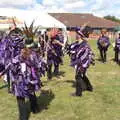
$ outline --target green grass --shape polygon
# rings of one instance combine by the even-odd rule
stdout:
[[[94,92],[84,92],[82,97],[73,97],[69,94],[75,91],[74,84],[75,83],[74,76],[74,69],[69,66],[69,57],[65,55],[64,61],[64,65],[60,67],[61,72],[61,76],[59,78],[53,77],[52,81],[47,81],[46,78],[42,78],[42,80],[45,86],[41,89],[46,90],[48,90],[48,88],[51,92],[43,94],[40,95],[40,92],[37,93],[39,104],[41,111],[37,114],[30,114],[29,120],[120,120],[120,66],[119,66],[111,60],[114,58],[114,54],[112,46],[111,46],[108,52],[108,61],[105,65],[97,60],[96,61],[96,65],[89,68],[88,73],[89,78],[94,88]],[[0,83],[0,87],[4,87],[0,89],[0,120],[17,120],[18,116],[18,113],[16,101],[15,97],[7,93],[7,88],[2,85],[5,83],[1,79]],[[96,46],[96,41],[92,40],[91,39],[90,44],[92,47],[97,59],[99,58],[99,53]]]

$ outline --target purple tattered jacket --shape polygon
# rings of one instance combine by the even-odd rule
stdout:
[[[0,54],[1,55],[0,58],[3,54],[3,59],[5,67],[4,69],[0,71],[2,75],[3,74],[6,73],[8,70],[9,72],[11,82],[12,92],[15,96],[24,97],[29,97],[29,95],[36,91],[40,89],[41,82],[40,81],[40,77],[45,74],[46,68],[46,64],[44,60],[38,55],[34,52],[32,52],[30,56],[27,60],[23,59],[23,58],[20,54],[24,44],[21,37],[17,36],[6,36],[1,42],[0,53],[4,53],[2,54]]]
[[[55,40],[53,39],[58,40],[59,40],[59,42],[63,43],[62,42],[62,39],[61,41],[59,37],[59,36],[54,37],[56,38],[52,38],[52,39],[48,44],[47,55],[47,59],[48,65],[51,64],[56,64],[56,65],[62,62],[61,58],[62,54],[62,47],[61,46],[57,44],[55,44],[51,43]]]
[[[107,51],[108,46],[109,48],[110,42],[109,37],[105,36],[102,36],[98,39],[97,44],[99,49],[106,49]]]
[[[5,53],[3,54],[4,64],[5,66],[9,64],[10,63],[12,58],[20,54],[21,50],[24,46],[23,39],[22,37],[16,34],[17,35],[13,35],[9,36],[9,35],[5,37],[5,38],[1,40],[1,42],[2,46],[1,44],[2,48],[1,49],[2,53]]]
[[[4,62],[5,64],[4,57],[4,49],[3,51],[4,47],[3,43],[4,42],[0,41],[0,72],[2,72],[5,68]]]
[[[71,44],[69,49],[70,51],[71,62],[71,66],[75,67],[77,72],[78,71],[79,71],[83,73],[86,72],[87,69],[90,65],[91,64],[94,62],[94,58],[93,60],[94,55],[91,49],[90,50],[90,46],[86,43],[88,42],[82,41],[80,44],[77,40],[77,42]]]
[[[45,75],[46,68],[46,64],[44,60],[34,52],[32,52],[30,56],[28,57],[30,58],[24,59],[21,55],[15,56],[17,57],[12,58],[11,63],[8,64],[10,65],[7,65],[6,69],[9,69],[10,74],[10,78],[12,85],[12,92],[15,96],[24,97],[29,97],[33,92],[34,94],[34,92],[39,90],[41,86],[41,84],[40,77],[41,79],[42,75]]]

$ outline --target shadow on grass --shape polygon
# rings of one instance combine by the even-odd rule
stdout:
[[[0,85],[0,89],[7,88],[9,86],[6,84],[1,86]]]
[[[76,82],[73,80],[68,80],[64,82],[71,83],[72,83],[72,87],[76,88],[74,87],[76,87]]]
[[[47,110],[50,103],[54,98],[55,97],[53,93],[51,92],[53,91],[44,90],[43,89],[40,95],[40,96],[37,97],[38,106],[39,110],[36,114],[38,114],[44,110]],[[25,104],[25,106],[26,110],[24,114],[26,114],[27,119],[24,120],[29,120],[31,112],[30,103],[30,102],[28,99]]]
[[[58,77],[59,79],[60,76],[64,77],[65,72],[64,71],[60,71],[58,74],[52,73],[52,77]]]
[[[57,74],[56,75],[53,71],[52,76],[52,78],[49,80],[41,82],[43,83],[43,86],[46,86],[44,85],[53,80],[53,76],[54,78],[55,77],[59,79],[61,75],[63,78],[65,75],[64,76],[65,72],[63,71],[61,71]]]
[[[87,85],[83,79],[81,82],[80,80],[81,88],[82,86],[82,91],[86,91],[88,86]],[[76,88],[76,81],[72,80],[68,80],[65,82],[70,83],[72,83],[72,87],[75,88]]]
[[[94,60],[101,62],[102,62],[102,59],[101,58],[97,58]]]
[[[53,93],[51,92],[53,91],[46,90],[42,90],[42,91],[39,97],[37,98],[39,106],[40,111],[38,112],[42,112],[44,110],[48,109],[48,107],[50,103],[55,97]]]

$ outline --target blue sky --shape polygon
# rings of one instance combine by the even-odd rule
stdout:
[[[98,16],[104,16],[109,14],[110,15],[114,15],[120,18],[120,0],[0,0],[0,8],[10,9],[9,8],[16,10],[15,9],[33,10],[35,11],[48,12],[66,12],[83,13],[91,13]]]
[[[42,3],[42,0],[37,0],[38,3]]]

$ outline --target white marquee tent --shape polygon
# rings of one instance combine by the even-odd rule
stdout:
[[[35,24],[33,25],[37,26],[41,26],[41,28],[53,28],[53,27],[66,29],[66,26],[64,24],[57,20],[53,17],[46,13],[43,13],[35,11],[21,10],[16,9],[12,9],[0,8],[0,16],[2,16],[15,17],[24,22],[27,22],[25,23],[29,26],[32,22],[34,20],[35,20]]]
[[[57,20],[53,17],[51,16],[47,13],[43,13],[36,11],[20,10],[16,9],[0,8],[0,16],[16,17],[17,18],[24,23],[25,22],[28,26],[33,22],[31,21],[35,20],[34,26],[40,26],[40,28],[62,28],[64,32],[64,38],[65,38],[64,42],[68,41],[67,40],[66,30],[66,26],[64,24]],[[4,29],[2,28],[8,29],[10,25],[8,24],[1,24],[0,27],[0,29]],[[19,24],[18,27],[20,27],[24,26],[24,24]]]

